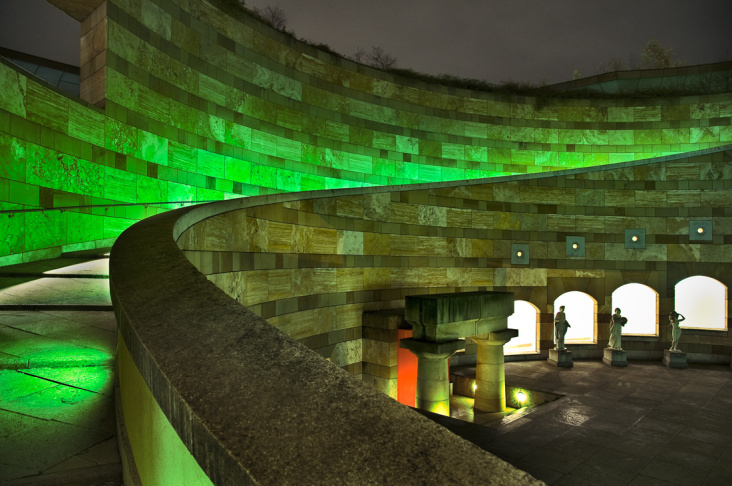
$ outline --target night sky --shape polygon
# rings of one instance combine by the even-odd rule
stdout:
[[[276,0],[247,0],[249,7],[281,6],[288,15],[288,26],[297,36],[328,44],[333,50],[350,55],[359,47],[381,46],[398,59],[398,66],[432,74],[444,73],[496,82],[505,80],[554,83],[571,79],[576,68],[584,75],[594,74],[597,65],[614,57],[626,60],[638,57],[648,39],[656,39],[677,53],[679,59],[695,64],[732,60],[732,0],[554,0],[452,0]],[[79,24],[43,0],[0,0],[0,46],[78,65]]]

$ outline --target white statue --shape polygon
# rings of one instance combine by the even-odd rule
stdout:
[[[610,329],[610,336],[609,341],[608,348],[622,351],[621,340],[623,326],[627,323],[627,318],[621,316],[621,309],[616,307],[615,312],[611,318]]]
[[[555,337],[556,343],[555,350],[567,350],[564,344],[565,336],[569,327],[571,327],[567,321],[565,312],[565,306],[560,306],[560,310],[557,313],[554,320],[555,330]]]
[[[670,325],[672,329],[672,343],[670,351],[674,351],[681,352],[678,348],[678,344],[681,334],[680,322],[685,320],[685,317],[673,310],[669,315],[669,319]]]

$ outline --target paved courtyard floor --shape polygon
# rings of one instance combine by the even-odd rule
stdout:
[[[598,361],[575,361],[573,369],[561,369],[542,361],[506,363],[506,384],[527,389],[564,395],[561,399],[494,420],[485,416],[477,418],[486,425],[477,425],[453,419],[433,417],[456,433],[551,485],[732,485],[732,370],[729,366],[693,364],[686,370],[668,369],[659,362],[629,362],[628,368],[611,368]],[[454,397],[452,414],[464,420],[473,420],[466,408],[472,407],[472,398]]]
[[[17,485],[112,485],[121,484],[121,469],[116,436],[114,393],[116,340],[116,325],[108,290],[108,259],[66,258],[0,268],[0,484]]]

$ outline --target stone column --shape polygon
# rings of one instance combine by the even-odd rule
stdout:
[[[416,396],[416,408],[443,415],[450,416],[449,400],[450,396],[448,359],[457,351],[464,348],[465,342],[460,340],[438,343],[408,339],[403,339],[399,342],[401,347],[409,350],[418,357],[418,366]]]
[[[501,412],[506,410],[505,374],[503,345],[512,338],[518,336],[518,331],[513,329],[505,329],[500,331],[471,337],[478,345],[476,373],[476,389],[474,406],[475,410],[490,412]]]

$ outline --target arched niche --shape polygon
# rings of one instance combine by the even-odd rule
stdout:
[[[566,319],[570,326],[565,337],[565,344],[592,344],[597,342],[597,304],[596,300],[586,293],[578,291],[570,291],[559,296],[554,302],[554,312],[558,312],[561,306],[565,306]]]
[[[517,299],[514,303],[514,312],[508,319],[508,328],[519,330],[519,335],[508,342],[504,345],[504,355],[533,354],[538,353],[539,317],[539,309],[529,302]]]
[[[675,287],[675,310],[684,316],[686,320],[681,322],[680,327],[690,329],[721,330],[727,330],[727,287],[715,279],[704,276],[691,276],[677,283]]]
[[[621,314],[629,320],[623,329],[623,335],[654,336],[658,336],[658,310],[659,300],[658,293],[650,287],[637,283],[630,283],[617,288],[612,294],[612,311],[617,308],[621,308]]]

